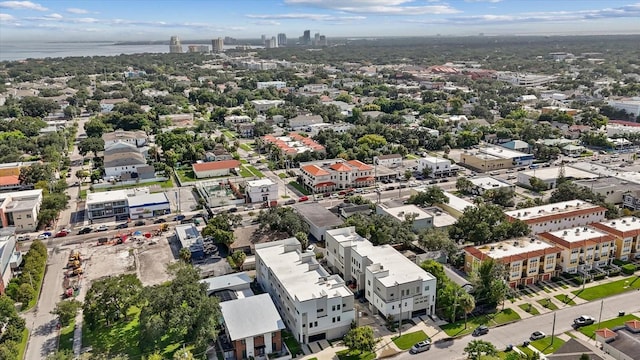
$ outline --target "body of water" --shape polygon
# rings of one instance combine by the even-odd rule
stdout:
[[[114,56],[124,54],[155,53],[169,53],[169,45],[117,45],[111,42],[85,42],[69,43],[65,42],[35,43],[26,42],[10,43],[2,42],[0,45],[0,61],[12,61],[33,58],[37,59],[46,58],[89,56]],[[183,44],[183,51],[187,52],[189,44]],[[225,45],[225,49],[233,49],[236,45]]]

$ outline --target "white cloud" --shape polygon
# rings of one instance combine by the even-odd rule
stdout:
[[[40,11],[47,11],[48,9],[39,4],[31,2],[32,1],[3,1],[1,2],[0,3],[0,8],[19,9],[33,10]]]
[[[502,0],[465,0],[465,2],[473,3],[476,2],[483,2],[496,3],[504,1]]]
[[[45,17],[52,19],[62,19],[63,17],[63,16],[57,13],[53,13],[48,15]]]
[[[299,13],[288,13],[286,14],[269,14],[265,15],[257,14],[251,14],[245,15],[250,18],[269,20],[300,20],[323,21],[339,21],[360,20],[367,19],[363,16],[337,16],[325,14]]]
[[[261,20],[253,22],[253,24],[257,25],[268,26],[277,26],[281,25],[281,23],[275,20]]]
[[[84,9],[78,8],[67,8],[66,11],[67,12],[75,14],[88,14],[89,12],[89,11]]]
[[[408,5],[414,3],[414,0],[353,0],[349,1],[339,0],[285,0],[285,3],[291,5],[299,5],[316,7],[335,10],[352,13],[374,14],[395,15],[413,15],[436,14],[453,14],[461,12],[447,4],[421,5]]]
[[[9,14],[4,13],[0,13],[0,21],[4,22],[8,22],[16,20],[15,17]]]

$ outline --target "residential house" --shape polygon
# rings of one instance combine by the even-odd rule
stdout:
[[[283,339],[282,332],[286,327],[268,293],[220,302],[220,309],[223,321],[224,332],[233,347],[224,350],[224,360],[240,360],[252,358],[272,358],[272,354],[280,353],[283,349]]]
[[[199,179],[203,178],[214,177],[227,176],[232,172],[230,171],[235,171],[240,168],[240,162],[237,160],[221,160],[223,161],[206,162],[202,163],[202,162],[192,164],[192,167],[195,177]]]
[[[279,199],[278,189],[278,185],[270,179],[266,178],[263,179],[248,181],[246,183],[245,191],[248,203],[261,203],[275,201]]]
[[[121,99],[104,99],[100,101],[101,114],[102,113],[110,113],[116,105],[121,103],[128,102],[128,99],[124,98],[119,98]]]
[[[492,259],[504,265],[506,269],[506,280],[510,287],[514,288],[519,285],[529,285],[539,281],[548,281],[559,274],[560,270],[557,266],[557,256],[563,250],[553,244],[535,237],[525,237],[477,246],[469,246],[464,249],[465,257],[464,270],[468,274],[479,268],[482,262],[488,259]]]
[[[595,222],[604,221],[606,209],[602,207],[580,200],[572,200],[568,201],[548,204],[534,207],[508,211],[504,212],[508,220],[513,220],[518,219],[530,226],[533,234],[561,230],[588,225]]]
[[[258,90],[263,89],[267,89],[271,87],[273,87],[279,90],[285,88],[286,88],[286,82],[282,81],[266,81],[264,82],[257,82],[257,88]]]
[[[624,261],[634,260],[640,258],[640,219],[634,216],[629,216],[618,219],[603,221],[592,224],[593,227],[614,236],[615,246],[615,258]]]
[[[355,318],[354,303],[354,295],[345,284],[344,280],[337,275],[330,275],[317,261],[314,252],[302,250],[299,241],[293,237],[284,240],[255,245],[256,259],[256,279],[261,286],[271,297],[287,327],[298,342],[305,344],[326,339],[342,338],[349,330]]]
[[[105,154],[104,159],[105,178],[120,178],[128,173],[128,177],[134,178],[138,178],[138,168],[147,166],[147,162],[143,155],[136,151],[128,151],[130,152],[125,152],[109,154]]]
[[[560,256],[559,263],[563,272],[572,273],[583,273],[596,268],[608,266],[613,257],[614,243],[614,237],[607,233],[596,228],[588,226],[579,226],[556,231],[541,233],[539,236],[549,242],[562,249]]]
[[[29,190],[4,193],[0,193],[0,228],[12,227],[18,232],[29,232],[37,230],[39,210],[43,200],[43,189],[36,189],[34,190]]]
[[[236,131],[241,138],[253,138],[254,134],[255,124],[251,123],[241,123],[243,124],[238,124],[235,128]]]
[[[374,168],[357,160],[352,160],[346,161],[338,160],[334,163],[328,162],[301,163],[300,166],[303,186],[315,193],[331,192],[333,191],[370,186],[375,183],[374,174]]]
[[[191,113],[183,113],[179,114],[159,115],[159,121],[163,123],[166,122],[171,122],[172,126],[181,127],[186,127],[193,126],[194,122],[194,115]]]
[[[304,128],[314,124],[318,124],[324,122],[322,117],[319,115],[299,115],[295,117],[288,120],[289,128],[295,131],[300,130]]]
[[[418,231],[433,227],[433,217],[418,206],[410,204],[398,204],[392,200],[388,202],[380,203],[376,204],[376,213],[379,214],[388,216],[399,222],[403,222],[411,220],[412,230]]]
[[[530,146],[527,142],[520,140],[514,140],[501,144],[501,146],[506,148],[512,150],[518,151],[524,153],[529,153],[530,151]]]
[[[618,360],[637,360],[640,349],[640,321],[635,319],[624,322],[624,326],[618,327],[612,329],[606,328],[595,330],[596,342],[600,343],[603,351],[612,358]]]
[[[259,99],[257,100],[251,100],[250,102],[258,113],[264,113],[270,109],[270,108],[274,108],[284,104],[284,100],[267,100]]]
[[[370,241],[358,235],[353,227],[346,227],[327,231],[326,237],[327,253],[327,263],[330,268],[343,276],[347,282],[351,284],[357,293],[361,293],[368,301],[371,310],[386,318],[392,316],[396,319],[408,319],[418,316],[435,314],[435,303],[436,281],[435,277],[421,268],[389,245],[374,246]]]

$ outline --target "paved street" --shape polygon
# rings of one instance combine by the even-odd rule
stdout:
[[[583,314],[590,315],[598,319],[601,306],[600,300],[559,310],[555,312],[533,317],[500,327],[492,328],[488,334],[479,338],[491,342],[499,349],[504,349],[508,344],[519,345],[530,336],[532,332],[538,330],[550,335],[552,331],[553,317],[556,313],[556,324],[555,333],[559,334],[573,329],[571,325],[575,318]],[[627,314],[640,311],[639,293],[634,291],[604,299],[602,314],[602,321],[618,316],[618,311],[625,311]],[[468,342],[476,338],[469,335],[462,338],[444,342],[435,343],[428,353],[430,358],[449,359],[464,358],[464,349]],[[393,359],[413,359],[417,357],[406,352],[398,355]],[[434,340],[448,337],[443,332],[435,336]]]
[[[57,348],[57,338],[58,332],[56,328],[57,322],[56,316],[49,313],[54,309],[57,302],[61,300],[63,280],[63,267],[66,262],[67,253],[63,251],[57,252],[55,248],[49,250],[49,258],[44,279],[40,298],[36,307],[23,315],[26,321],[26,325],[30,332],[30,336],[25,355],[25,360],[40,360],[46,357],[49,353],[54,352]]]

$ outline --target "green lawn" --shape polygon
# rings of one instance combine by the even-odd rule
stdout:
[[[542,300],[537,300],[538,303],[545,308],[546,308],[553,311],[558,309],[558,307],[549,299],[544,299]]]
[[[599,285],[592,287],[586,288],[583,290],[578,290],[572,292],[574,294],[583,299],[590,301],[602,298],[637,289],[640,289],[640,276],[631,276],[620,280]]]
[[[560,295],[556,295],[555,298],[564,303],[572,306],[577,304],[572,300],[572,298],[564,294],[558,294]]]
[[[29,337],[29,331],[25,328],[22,333],[22,339],[21,341],[18,345],[18,358],[16,358],[20,360],[24,359],[26,348]]]
[[[192,182],[197,180],[194,173],[192,168],[188,168],[184,169],[179,169],[175,170],[175,173],[178,177],[181,182]]]
[[[527,357],[528,358],[532,358],[534,351],[528,348],[529,347],[517,346],[518,349],[524,353]]]
[[[518,305],[521,309],[535,316],[535,315],[539,315],[539,311],[533,306],[530,304],[520,304],[522,305]]]
[[[563,345],[565,341],[564,341],[556,336],[553,339],[553,344],[551,344],[551,337],[549,336],[542,339],[536,340],[531,342],[531,345],[544,354],[550,354],[555,352],[559,347]]]
[[[286,173],[282,172],[284,173],[279,173],[278,176],[279,178],[284,179],[288,177]]]
[[[73,340],[75,325],[75,318],[69,325],[62,328],[60,332],[58,347],[58,350],[73,350]]]
[[[171,188],[173,187],[173,180],[169,179],[165,181],[148,182],[124,185],[119,186],[115,186],[107,188],[94,188],[93,192],[103,192],[117,190],[129,189],[141,187],[149,187],[157,185],[164,189]]]
[[[295,181],[292,181],[288,183],[297,190],[304,195],[310,195],[311,193],[301,185]]]
[[[351,351],[347,349],[348,350],[343,350],[336,353],[336,356],[337,354],[339,360],[372,360],[376,358],[376,357],[375,353],[368,352],[362,353],[358,351]]]
[[[227,137],[230,140],[234,140],[236,137],[236,135],[232,132],[228,130],[226,130],[222,132],[226,138]]]
[[[303,353],[301,349],[300,345],[294,337],[287,331],[283,331],[282,333],[283,339],[286,345],[292,356],[293,357],[295,358],[297,354],[301,354]]]
[[[79,193],[79,197],[82,199],[86,199],[87,193],[87,189],[81,189]]]
[[[596,329],[611,328],[622,325],[627,321],[634,320],[640,320],[640,318],[630,314],[624,316],[615,318],[610,320],[599,323],[595,323],[591,325],[580,328],[579,331],[583,334],[589,337],[593,336]]]
[[[254,151],[253,150],[253,149],[250,145],[245,143],[241,143],[240,146],[240,148],[248,152]]]
[[[239,172],[240,176],[245,177],[254,177],[255,175],[251,172],[248,170],[246,166],[242,166],[239,168]]]
[[[505,309],[494,314],[480,316],[468,319],[466,329],[464,320],[444,325],[441,328],[450,336],[456,336],[469,334],[477,327],[481,325],[493,326],[503,324],[512,321],[519,320],[520,316],[514,311],[510,309]]]
[[[414,332],[405,334],[399,337],[394,337],[393,342],[402,350],[407,350],[411,348],[415,344],[421,341],[428,339],[428,337],[425,332],[421,330]]]
[[[140,327],[139,322],[140,308],[132,307],[127,313],[130,320],[127,322],[122,320],[110,326],[99,326],[94,331],[90,330],[87,326],[83,326],[83,331],[82,336],[83,346],[91,346],[94,353],[109,355],[118,354],[124,354],[133,359],[141,359],[143,354],[138,345]],[[159,341],[159,352],[166,358],[170,358],[173,354],[182,344],[173,342],[171,338],[165,337]],[[193,351],[193,346],[187,346],[186,348]]]
[[[262,178],[266,176],[256,168],[254,166],[250,165],[246,165],[245,167],[251,172],[255,175],[254,176]]]
[[[418,158],[418,157],[412,154],[407,154],[406,157],[407,159],[412,160],[417,160]]]

